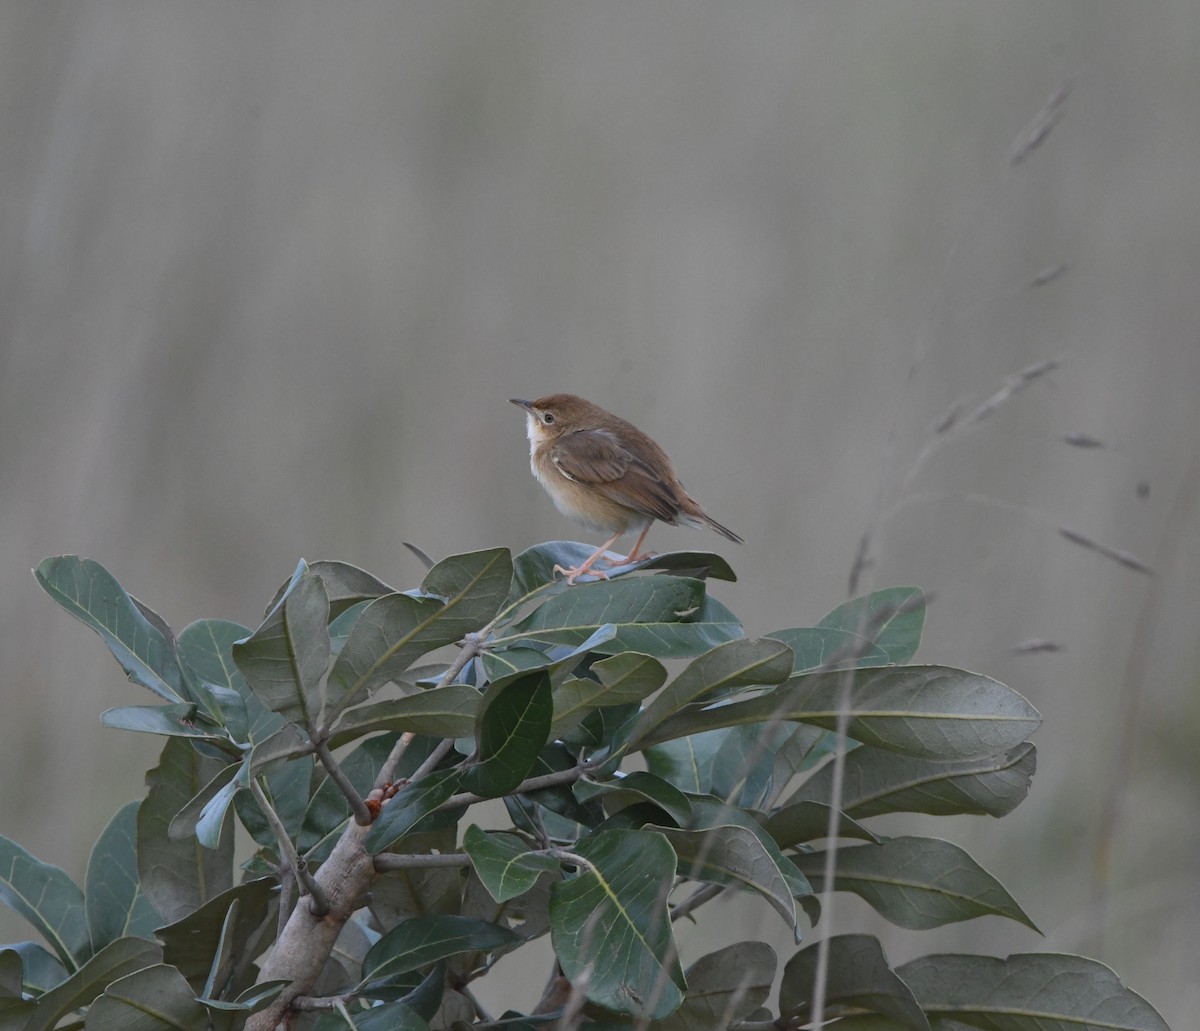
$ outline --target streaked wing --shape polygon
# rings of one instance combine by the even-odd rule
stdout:
[[[614,435],[604,430],[585,430],[565,434],[552,445],[551,457],[556,467],[571,480],[593,486],[614,502],[670,524],[677,523],[680,503],[675,491],[648,466],[639,460],[621,445]]]

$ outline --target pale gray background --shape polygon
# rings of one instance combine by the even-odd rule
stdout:
[[[717,547],[743,576],[719,592],[755,633],[814,621],[842,599],[858,536],[883,509],[875,584],[918,584],[936,593],[921,657],[989,672],[1026,694],[1046,717],[1030,800],[1010,818],[928,821],[922,829],[967,845],[1025,903],[1048,937],[988,919],[929,934],[882,932],[894,961],[939,949],[1083,951],[1108,961],[1180,1028],[1200,1009],[1196,670],[1200,547],[1195,502],[1200,434],[1200,8],[1191,0],[1158,3],[895,0],[764,3],[200,3],[43,1],[0,5],[0,673],[6,720],[0,830],[80,877],[89,845],[117,804],[139,795],[159,740],[98,729],[104,708],[153,700],[124,681],[98,640],[44,598],[28,572],[45,555],[75,551],[98,559],[177,627],[208,614],[252,621],[299,556],[348,559],[406,588],[422,573],[400,542],[412,539],[432,554],[577,536],[529,477],[521,417],[505,399],[571,389],[621,412],[667,444],[692,492],[748,541],[741,549],[699,530],[656,529],[652,546]],[[1055,356],[1063,366],[936,455],[900,495],[895,486],[939,416],[958,399],[981,400],[1018,367]],[[785,953],[788,938],[766,906],[721,903],[720,938],[684,933],[685,961],[738,936],[765,936]],[[1023,166],[1008,168],[1014,138],[1063,80],[1074,81],[1064,120]],[[1106,906],[1095,889],[1101,818],[1115,777],[1125,782]],[[1151,581],[1059,538],[1059,523],[1139,555],[1160,571]],[[1062,643],[1060,654],[1012,657],[1011,645],[1035,635]],[[842,930],[883,927],[848,899],[837,907]],[[530,1004],[542,970],[505,981],[512,1004]],[[1031,291],[1030,278],[1060,260],[1072,263],[1062,280]],[[1110,447],[1081,452],[1058,437],[1086,431]],[[1136,747],[1118,774],[1125,729]],[[6,915],[5,938],[25,933]]]

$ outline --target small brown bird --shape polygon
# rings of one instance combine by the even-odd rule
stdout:
[[[685,491],[667,454],[656,442],[632,424],[573,394],[551,394],[533,401],[509,399],[526,410],[532,472],[562,513],[589,527],[613,535],[582,564],[569,570],[556,565],[554,571],[564,573],[568,584],[588,573],[607,580],[607,574],[593,567],[623,533],[640,530],[632,551],[620,562],[605,560],[610,566],[633,562],[647,556],[639,552],[650,525],[657,519],[672,525],[707,526],[734,542],[743,543],[742,538],[707,515],[699,504]]]

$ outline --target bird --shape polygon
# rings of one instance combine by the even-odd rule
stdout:
[[[595,566],[623,534],[639,531],[632,551],[621,561],[603,559],[606,565],[620,565],[638,561],[650,554],[640,552],[648,530],[655,520],[674,525],[706,526],[733,542],[744,543],[743,538],[708,515],[684,488],[668,455],[658,443],[631,423],[576,395],[557,392],[532,401],[513,398],[510,402],[526,411],[531,471],[563,514],[610,537],[581,564],[569,569],[556,565],[553,572],[563,574],[569,586],[586,573],[607,580],[607,573]]]

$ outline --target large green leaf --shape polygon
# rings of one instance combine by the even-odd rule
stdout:
[[[735,886],[762,895],[793,930],[796,925],[796,906],[790,887],[780,865],[764,846],[758,835],[748,828],[734,825],[719,825],[699,830],[683,830],[663,828],[659,831],[670,842],[678,857],[680,874],[691,879],[727,886]]]
[[[146,967],[112,982],[89,1010],[86,1025],[87,1031],[155,1031],[159,1029],[203,1031],[208,1025],[208,1013],[196,998],[184,977],[172,966],[160,964]]]
[[[0,900],[25,918],[45,939],[68,971],[74,972],[91,956],[92,949],[86,917],[83,893],[63,870],[39,860],[15,842],[0,835]]]
[[[710,797],[692,797],[692,818],[688,829],[701,830],[733,825],[752,832],[757,838],[762,848],[782,874],[794,898],[802,899],[814,895],[814,889],[792,858],[785,856],[771,835],[747,812],[737,807],[724,804]]]
[[[202,619],[190,624],[180,632],[177,643],[180,658],[194,680],[203,681],[220,712],[221,723],[233,740],[240,743],[261,741],[277,731],[284,721],[283,716],[268,709],[249,687],[233,659],[233,645],[251,635],[251,630],[237,623],[218,619]],[[241,702],[240,709],[227,692],[233,692]]]
[[[666,901],[676,870],[676,856],[669,842],[659,833],[639,830],[602,831],[580,841],[573,851],[585,862],[576,877],[557,883],[552,890],[550,910],[554,951],[568,979],[583,990],[589,1000],[614,1011],[637,1017],[663,1018],[680,1006],[686,986],[673,940]]]
[[[263,877],[234,886],[174,923],[155,932],[164,945],[164,959],[190,979],[202,979],[210,973],[214,956],[224,937],[233,943],[229,958],[231,968],[244,967],[256,957],[263,944],[257,933],[273,914],[279,881],[273,877]],[[227,932],[225,924],[233,908],[233,928]]]
[[[399,698],[373,703],[344,712],[331,734],[330,745],[336,747],[368,734],[383,730],[406,731],[424,735],[453,738],[469,736],[473,733],[481,695],[477,689],[465,684],[453,684],[424,690],[412,688],[411,692]]]
[[[823,669],[844,668],[848,666],[875,666],[889,664],[889,655],[876,644],[853,632],[833,627],[805,627],[780,630],[763,636],[778,640],[788,645],[793,651],[793,672],[797,673]]]
[[[932,815],[987,814],[998,818],[1010,812],[1026,797],[1036,765],[1036,749],[1025,741],[1007,751],[983,759],[960,762],[940,762],[897,755],[872,748],[859,748],[847,753],[842,798],[844,811],[860,818],[892,812],[918,812]],[[827,766],[819,770],[790,797],[789,802],[808,800],[827,801],[831,792],[832,768]]]
[[[623,651],[635,651],[658,657],[694,655],[741,635],[741,626],[728,610],[705,595],[703,581],[667,576],[627,578],[577,586],[549,597],[538,608],[506,630],[494,643],[494,647],[509,647],[525,641],[576,646],[584,642],[604,624],[612,623],[617,635],[610,641],[595,648],[599,653],[611,654]]]
[[[251,636],[233,646],[232,657],[251,689],[267,708],[307,728],[317,727],[322,707],[321,683],[330,661],[331,645],[328,627],[330,611],[329,602],[322,579],[309,571],[302,561],[280,602]]]
[[[662,810],[679,825],[685,825],[692,817],[692,804],[686,795],[671,782],[646,771],[635,771],[606,782],[580,781],[575,784],[575,794],[582,802],[597,797],[603,800],[606,812],[613,813],[625,807],[645,801],[650,802]]]
[[[162,950],[158,944],[141,937],[126,937],[112,941],[102,948],[73,975],[40,998],[36,1012],[22,1031],[44,1031],[55,1026],[66,1015],[79,1008],[88,1005],[114,981],[134,972],[161,962]]]
[[[698,733],[663,742],[643,749],[648,771],[684,791],[694,794],[707,794],[712,790],[713,768],[716,757],[724,745],[725,735],[722,730]]]
[[[925,956],[900,966],[895,970],[912,991],[937,1028],[967,1026],[994,1031],[1171,1031],[1162,1017],[1144,998],[1122,985],[1116,974],[1104,964],[1077,956],[1051,953],[1010,955],[1007,959],[959,954]]]
[[[159,914],[140,886],[137,859],[137,815],[141,802],[133,801],[122,807],[110,821],[93,848],[88,865],[85,883],[85,909],[92,947],[98,949],[120,938],[128,936],[150,937],[154,929],[163,922]]]
[[[365,838],[365,848],[372,853],[378,853],[414,827],[418,822],[437,808],[458,790],[462,776],[461,771],[455,768],[434,771],[416,782],[407,785],[398,791],[394,797],[383,806],[379,816]]]
[[[770,816],[763,826],[765,831],[783,848],[827,837],[831,809],[827,804],[810,801],[801,801],[784,806]],[[855,838],[878,842],[878,837],[849,817],[843,812],[839,817],[837,833],[840,838]]]
[[[479,629],[494,617],[507,598],[513,575],[513,560],[507,548],[494,548],[449,557],[435,564],[426,575],[421,586],[422,594],[439,598],[447,605],[444,618],[457,623],[457,638]]]
[[[840,629],[859,635],[865,635],[886,653],[890,662],[899,665],[910,661],[918,648],[923,628],[926,609],[923,592],[917,587],[896,587],[882,589],[842,604],[819,622],[817,626]]]
[[[829,957],[826,978],[826,1016],[835,1016],[849,1011],[866,1010],[891,1019],[897,1026],[918,1031],[930,1031],[930,1024],[909,987],[890,967],[877,939],[868,935],[849,934],[834,936],[828,941]],[[783,1017],[809,1017],[817,970],[818,946],[814,945],[797,952],[785,966],[780,989],[780,1010]]]
[[[480,707],[475,734],[480,762],[464,771],[462,784],[465,789],[486,798],[500,797],[514,790],[528,775],[549,735],[553,708],[550,676],[544,669],[526,674],[520,674],[489,686]]]
[[[754,698],[704,710],[682,712],[662,723],[643,739],[642,746],[721,727],[778,720],[798,720],[831,729],[837,726],[838,702],[849,676],[850,737],[867,744],[908,755],[945,760],[975,759],[990,756],[1020,744],[1041,723],[1037,711],[1018,693],[991,678],[944,666],[908,666],[796,675],[772,691]]]
[[[786,644],[767,638],[758,640],[740,639],[727,642],[704,653],[696,658],[656,696],[643,712],[636,726],[629,745],[632,749],[658,725],[685,706],[698,700],[709,700],[739,689],[756,685],[774,685],[786,680],[792,670],[792,653]]]
[[[598,708],[637,703],[663,685],[668,672],[657,659],[634,652],[622,652],[593,663],[589,672],[599,679],[580,677],[569,679],[554,689],[554,717],[552,725],[552,736],[560,737],[574,730],[588,713]]]
[[[25,989],[35,994],[43,994],[67,979],[68,972],[55,956],[37,942],[26,941],[5,946],[3,951],[15,953],[19,957],[23,968],[22,983]]]
[[[908,929],[926,929],[985,915],[1005,916],[1036,931],[1037,927],[1000,883],[975,862],[967,852],[947,841],[920,837],[897,837],[876,843],[841,848],[838,853],[834,889],[855,892],[890,921]],[[794,855],[795,862],[819,890],[824,890],[824,851]]]
[[[530,890],[540,875],[558,870],[558,862],[550,856],[532,851],[522,839],[512,834],[488,833],[472,823],[463,837],[463,848],[471,858],[476,873],[496,902],[503,903]]]
[[[594,546],[578,542],[553,541],[537,545],[517,555],[514,560],[514,577],[509,601],[514,603],[535,593],[542,597],[545,593],[564,591],[568,586],[554,567],[572,568],[581,565],[595,550]],[[735,582],[736,577],[725,559],[710,552],[669,552],[656,555],[639,562],[608,568],[603,571],[614,577],[636,570],[646,569],[666,572],[702,579],[708,577]]]
[[[94,561],[68,555],[44,560],[34,572],[37,580],[50,596],[70,613],[99,634],[130,680],[149,689],[169,703],[188,700],[173,643],[160,620],[152,617],[129,596],[109,572]]]
[[[226,733],[209,723],[197,719],[197,706],[192,703],[173,703],[168,705],[146,706],[126,706],[109,709],[101,714],[101,724],[106,728],[156,734],[164,736],[198,739],[218,743],[226,741]]]
[[[435,565],[422,583],[422,595],[394,594],[381,597],[366,607],[353,627],[329,675],[327,719],[331,723],[342,710],[359,703],[384,684],[396,679],[427,651],[460,641],[466,633],[480,630],[502,605],[513,573],[508,549],[494,549],[449,558]]]
[[[354,605],[393,593],[394,589],[366,571],[345,562],[326,560],[318,560],[308,565],[309,570],[323,580],[329,600],[331,616],[338,617]],[[274,610],[290,586],[290,581],[281,586],[268,606],[268,613]]]
[[[165,922],[179,920],[232,885],[233,834],[222,835],[223,843],[216,849],[203,848],[191,833],[179,839],[170,834],[173,819],[204,787],[227,769],[231,777],[237,770],[202,756],[186,740],[171,738],[165,744],[157,766],[146,773],[147,795],[137,811],[137,868],[140,887]]]
[[[445,915],[410,919],[400,924],[387,933],[371,948],[363,962],[364,977],[359,987],[369,993],[371,987],[385,982],[390,978],[418,969],[436,961],[465,952],[502,953],[522,943],[522,937],[505,927],[462,916]]]
[[[712,1031],[731,1027],[746,1019],[765,1002],[770,993],[777,965],[775,952],[764,942],[745,941],[725,947],[703,957],[686,970],[687,990],[683,1003],[676,1011],[654,1025],[654,1031]]]

